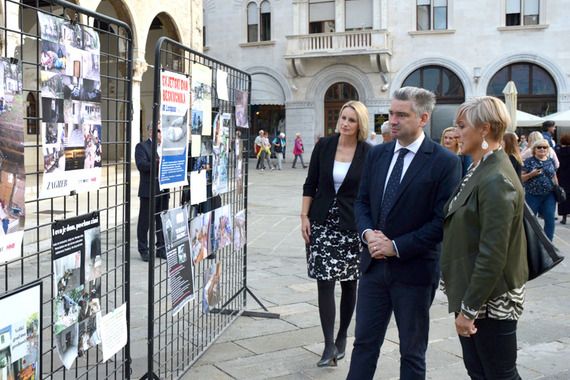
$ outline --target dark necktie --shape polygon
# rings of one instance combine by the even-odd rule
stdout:
[[[393,205],[396,198],[398,189],[402,175],[403,170],[404,158],[409,151],[407,148],[400,148],[399,155],[393,168],[387,183],[384,193],[383,197],[380,211],[379,224],[380,229],[384,228],[388,212],[389,212]]]

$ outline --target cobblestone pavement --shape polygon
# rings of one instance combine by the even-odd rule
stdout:
[[[315,367],[323,348],[323,339],[318,317],[316,283],[307,277],[304,248],[300,235],[299,215],[303,182],[307,172],[303,168],[291,169],[289,159],[282,171],[250,172],[248,230],[248,285],[271,311],[282,314],[280,319],[268,319],[240,317],[195,364],[184,379],[345,379],[349,367],[350,351],[337,367],[323,369]],[[524,312],[518,328],[518,368],[523,379],[570,379],[570,324],[568,320],[570,313],[570,260],[561,264],[550,273],[527,284],[527,299]],[[460,346],[454,330],[453,319],[448,312],[444,294],[438,293],[431,309],[431,326],[427,362],[429,379],[467,379],[461,356]],[[375,379],[397,379],[399,372],[399,350],[397,330],[392,319],[383,348]],[[570,228],[557,223],[555,242],[565,256],[570,256]],[[248,299],[248,308],[259,309],[253,300]],[[354,326],[352,322],[350,333],[352,337]]]

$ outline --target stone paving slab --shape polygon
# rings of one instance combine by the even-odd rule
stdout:
[[[347,355],[336,368],[317,368],[316,364],[323,349],[323,341],[318,314],[316,284],[306,276],[304,244],[300,236],[299,217],[302,184],[307,172],[285,168],[282,172],[250,172],[248,238],[248,284],[255,294],[263,300],[272,312],[281,313],[281,319],[277,321],[260,318],[240,317],[196,363],[184,379],[281,379],[285,380],[328,379],[346,379],[352,349],[354,322],[350,325]],[[570,258],[551,272],[527,284],[527,300],[518,331],[519,341],[518,366],[522,379],[570,380],[570,324],[567,319],[570,314]],[[460,380],[468,378],[461,357],[461,348],[454,329],[453,318],[447,311],[446,297],[438,290],[431,311],[430,341],[427,355],[428,379],[439,380]],[[399,349],[397,329],[393,317],[387,333],[375,379],[390,380],[399,378]],[[570,257],[570,227],[556,224],[555,243],[563,255]],[[248,309],[255,310],[260,308],[248,298]],[[337,288],[337,303],[341,293]]]

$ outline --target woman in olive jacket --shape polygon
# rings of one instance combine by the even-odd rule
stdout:
[[[471,379],[520,379],[516,366],[516,325],[522,312],[526,282],[528,277],[528,265],[526,257],[526,241],[523,228],[524,194],[521,183],[507,155],[500,147],[500,142],[510,121],[505,105],[497,98],[487,96],[469,100],[458,109],[456,120],[463,145],[463,152],[473,157],[473,163],[456,191],[445,206],[444,234],[441,263],[443,285],[449,302],[449,311],[456,314],[455,326],[462,346],[464,363]]]

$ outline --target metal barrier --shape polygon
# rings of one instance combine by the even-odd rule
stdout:
[[[190,367],[239,315],[245,315],[246,295],[251,293],[247,287],[247,247],[237,243],[215,250],[206,258],[194,258],[194,298],[180,310],[174,310],[167,261],[155,257],[155,241],[162,232],[161,226],[157,224],[155,218],[162,211],[160,205],[166,194],[162,192],[156,193],[154,186],[150,186],[151,190],[150,221],[150,242],[148,340],[148,371],[142,378],[180,378]],[[247,229],[248,162],[249,128],[236,127],[236,106],[244,108],[244,103],[236,104],[236,97],[251,93],[251,76],[247,73],[208,57],[166,37],[161,37],[157,43],[155,53],[155,73],[151,173],[155,173],[150,181],[158,181],[156,141],[161,111],[161,72],[171,72],[195,80],[199,74],[196,64],[206,66],[211,79],[210,88],[206,85],[205,92],[211,94],[212,119],[214,123],[211,136],[207,134],[201,137],[204,146],[216,145],[216,130],[221,128],[223,121],[217,119],[224,116],[230,120],[229,139],[230,152],[227,167],[219,169],[216,162],[216,147],[212,159],[211,153],[198,153],[192,149],[204,149],[193,145],[188,151],[189,171],[196,169],[197,160],[209,160],[206,168],[208,193],[206,201],[189,207],[189,223],[192,227],[196,220],[208,218],[209,212],[213,212],[215,221],[218,210],[228,207],[232,219],[240,210],[243,231]],[[210,284],[204,275],[215,267],[219,272],[219,300],[216,305],[208,305],[204,298]],[[192,192],[193,183],[170,190],[169,209],[188,203],[188,192]],[[222,100],[218,91],[218,71],[227,73],[228,100]],[[228,188],[218,194],[215,170],[227,170]],[[199,89],[194,87],[192,109],[195,115],[192,119],[197,119],[196,109]],[[194,228],[191,232],[191,244],[199,243],[193,235]],[[210,228],[208,242],[217,233]],[[165,248],[161,241],[156,248],[160,253]],[[258,313],[262,316],[275,318],[279,315]],[[245,106],[245,111],[249,110],[249,98]]]
[[[7,107],[5,92],[8,86],[15,86],[18,69],[24,83],[20,90],[25,101],[22,127],[28,136],[23,143],[10,145],[10,138],[20,138],[3,131],[0,140],[1,155],[0,182],[5,181],[13,186],[1,187],[0,196],[3,200],[1,218],[6,220],[4,231],[8,236],[13,228],[23,227],[23,239],[20,252],[5,262],[6,248],[0,252],[0,299],[6,301],[16,294],[28,294],[28,289],[39,289],[37,295],[40,305],[33,315],[39,315],[39,326],[35,321],[27,326],[28,338],[38,338],[23,353],[22,346],[15,346],[18,337],[12,329],[12,347],[6,347],[3,339],[11,333],[0,326],[0,368],[2,375],[17,371],[17,378],[63,379],[67,378],[130,379],[129,344],[105,362],[100,350],[94,347],[81,352],[82,356],[70,361],[71,369],[65,370],[59,355],[54,314],[57,310],[56,298],[67,277],[57,284],[52,261],[52,229],[62,221],[83,215],[87,218],[95,212],[100,228],[100,259],[97,275],[100,282],[100,295],[97,306],[105,314],[126,303],[127,324],[129,320],[130,176],[132,33],[128,24],[64,1],[4,0],[0,28],[3,62],[3,83],[0,100],[0,114],[19,110]],[[48,66],[62,69],[67,65],[72,72],[69,76],[83,79],[87,65],[99,75],[101,80],[90,88],[82,81],[81,94],[73,94],[83,99],[97,99],[97,109],[84,108],[85,112],[97,112],[101,126],[94,134],[97,138],[97,162],[94,166],[101,167],[100,187],[87,192],[73,191],[61,196],[41,196],[44,172],[57,168],[60,162],[76,163],[83,158],[72,156],[78,152],[65,151],[65,155],[45,148],[51,138],[70,139],[69,129],[57,129],[57,135],[50,136],[44,124],[50,104],[43,104],[43,116],[40,112],[42,88],[48,78],[42,76]],[[38,20],[45,15],[55,16],[55,24],[68,26],[69,33],[86,47],[88,37],[98,41],[99,55],[93,54],[89,62],[68,60],[63,48],[45,52]],[[20,152],[21,146],[26,165],[23,175],[11,169],[10,164]],[[0,310],[0,320],[10,315],[15,315],[27,302],[17,304],[13,310]],[[62,123],[59,106],[53,106],[54,124]],[[25,209],[16,199],[25,191]],[[53,91],[67,91],[55,82]],[[92,152],[85,147],[83,153],[86,157]],[[34,358],[38,359],[32,366],[26,367]],[[12,78],[5,71],[14,69]],[[16,244],[7,248],[16,249],[21,246]],[[8,237],[1,236],[0,245]]]

